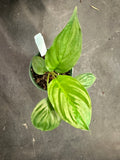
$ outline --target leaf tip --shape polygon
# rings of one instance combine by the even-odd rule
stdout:
[[[96,76],[94,74],[94,83],[96,80]]]
[[[75,6],[73,13],[74,16],[78,15],[77,14],[77,6]]]
[[[93,73],[93,84],[96,80],[96,77]]]
[[[77,6],[75,6],[74,11],[76,14],[77,12]]]

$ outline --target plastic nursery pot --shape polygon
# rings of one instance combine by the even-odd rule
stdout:
[[[32,61],[30,61],[29,68],[29,76],[31,80],[35,87],[36,87],[41,90],[46,91],[48,91],[44,89],[36,83],[36,82],[31,71],[32,65]],[[71,69],[70,71],[70,75],[71,77],[73,73],[73,69]],[[34,56],[39,56],[41,54],[39,53],[38,53]]]

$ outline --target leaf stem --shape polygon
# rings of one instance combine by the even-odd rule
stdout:
[[[54,76],[59,76],[54,72],[51,72],[52,75],[55,79],[56,77]]]
[[[47,82],[47,88],[48,86],[50,73],[48,73]]]
[[[56,78],[54,73],[52,73],[52,75],[55,79]]]
[[[54,75],[58,76],[58,74],[57,74],[54,72],[53,71]]]
[[[47,85],[48,87],[49,79],[50,75],[52,75],[55,80],[56,76],[59,76],[54,72],[49,72],[47,78]]]

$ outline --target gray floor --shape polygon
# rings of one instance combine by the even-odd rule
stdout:
[[[120,0],[82,0],[82,3],[78,0],[23,0],[0,0],[0,160],[120,160]],[[45,38],[47,48],[49,48],[54,38],[63,28],[70,17],[75,6],[78,6],[78,14],[83,34],[83,47],[81,57],[74,68],[74,76],[78,74],[78,73],[91,72],[96,75],[97,79],[93,87],[88,90],[92,100],[92,119],[90,127],[91,132],[87,132],[76,129],[67,124],[62,122],[58,128],[50,132],[42,132],[34,128],[31,123],[30,118],[31,113],[35,105],[48,94],[34,87],[29,78],[28,71],[29,62],[33,55],[38,52],[37,48],[34,42],[33,36],[39,32],[42,32]],[[91,5],[96,6],[99,10],[92,8]]]

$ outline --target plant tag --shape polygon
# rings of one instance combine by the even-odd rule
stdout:
[[[34,36],[35,42],[42,57],[43,56],[45,55],[47,51],[44,39],[41,33],[38,33],[38,34]]]

